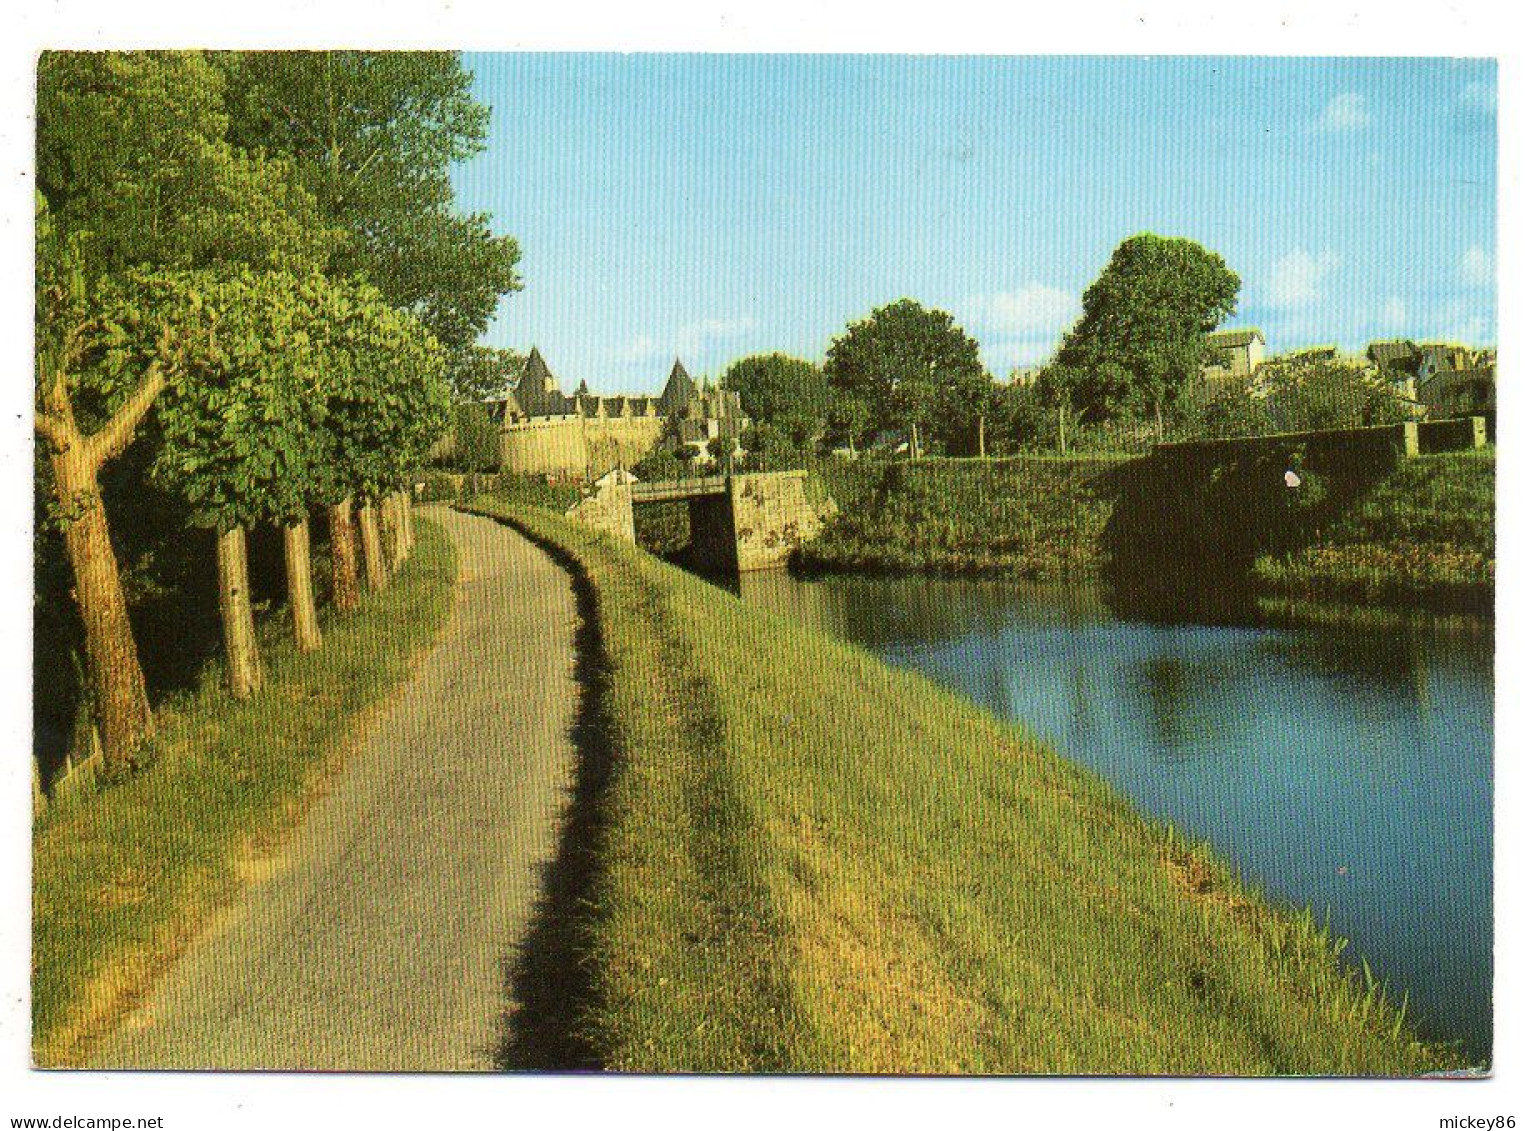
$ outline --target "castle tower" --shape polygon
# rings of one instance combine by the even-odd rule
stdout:
[[[674,365],[658,402],[660,414],[666,416],[677,416],[698,396],[697,387],[679,359],[675,359]]]
[[[560,391],[558,382],[536,347],[532,348],[519,381],[514,390],[514,396],[521,410],[529,416],[558,415],[566,413],[567,398]]]

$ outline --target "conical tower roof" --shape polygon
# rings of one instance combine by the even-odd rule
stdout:
[[[520,389],[528,387],[540,391],[558,388],[557,380],[547,365],[537,347],[532,347],[522,372],[519,384]]]
[[[575,391],[574,396],[582,397],[591,395],[586,379],[582,379]]]
[[[533,346],[514,392],[516,399],[525,413],[531,416],[562,413],[566,399],[560,392],[557,380],[537,348]]]
[[[697,387],[679,359],[676,359],[660,399],[660,405],[664,414],[669,415],[687,406],[697,395]]]

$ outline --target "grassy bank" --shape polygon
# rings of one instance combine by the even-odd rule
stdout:
[[[893,573],[914,572],[1005,575],[1038,581],[1097,576],[1105,564],[1102,535],[1116,502],[1115,475],[1132,457],[1099,456],[1056,459],[1029,457],[984,461],[938,460],[915,463],[835,462],[815,469],[841,511],[819,538],[802,551],[801,563],[808,569]]]
[[[1320,531],[1311,543],[1289,555],[1263,556],[1254,563],[1253,576],[1264,590],[1285,596],[1395,604],[1491,613],[1494,589],[1495,455],[1490,450],[1423,456],[1404,461],[1345,514]]]
[[[219,669],[207,670],[200,688],[161,707],[148,769],[74,805],[47,813],[35,829],[33,845],[33,1044],[35,1061],[44,1065],[76,1064],[91,1039],[109,1025],[220,906],[230,899],[250,867],[296,819],[320,777],[342,754],[364,716],[403,681],[414,658],[445,624],[457,575],[453,546],[437,525],[420,520],[416,547],[405,568],[384,592],[369,597],[359,613],[323,621],[324,647],[302,656],[282,636],[266,640],[266,688],[252,700],[237,702],[222,689]]]
[[[579,787],[573,826],[587,842],[574,847],[586,873],[535,932],[574,972],[560,1001],[540,1003],[541,1024],[574,1034],[578,1061],[623,1070],[1045,1073],[1412,1074],[1456,1065],[1453,1054],[1419,1043],[1378,990],[1340,964],[1334,944],[1307,916],[1272,910],[1208,852],[1141,818],[1102,780],[920,676],[888,667],[866,652],[744,606],[722,590],[542,511],[477,500],[552,547],[585,579],[583,740],[599,752]],[[521,1063],[553,1067],[570,1053],[524,1042]]]

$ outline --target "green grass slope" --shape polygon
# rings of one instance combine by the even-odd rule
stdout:
[[[1096,576],[1104,565],[1102,533],[1115,505],[1114,473],[1131,462],[1131,457],[1099,456],[1064,458],[1021,457],[998,460],[929,460],[913,464],[863,461],[855,465],[837,462],[814,468],[841,511],[819,538],[802,549],[803,566],[817,570],[999,574],[1037,580]]]
[[[539,932],[582,978],[559,1007],[587,1062],[618,1070],[918,1073],[1411,1074],[1456,1066],[1453,1054],[1419,1042],[1367,975],[1350,973],[1332,940],[1306,916],[1271,908],[1209,853],[1144,820],[1101,779],[920,676],[888,667],[866,652],[749,608],[716,587],[547,513],[479,499],[475,509],[502,515],[565,558],[588,592],[583,733],[604,750],[594,788],[578,794],[598,814],[574,820],[592,875]]]
[[[406,678],[415,655],[441,630],[449,611],[457,573],[454,548],[440,527],[420,519],[416,547],[394,582],[348,617],[323,619],[324,646],[303,656],[285,638],[266,641],[266,687],[250,701],[235,701],[221,686],[220,669],[208,670],[199,691],[161,707],[148,769],[71,806],[45,813],[33,837],[33,1056],[42,1066],[75,1064],[93,1037],[112,1022],[218,907],[230,900],[259,851],[295,821],[316,782],[342,752],[364,713],[378,704]]]
[[[1262,557],[1254,564],[1254,577],[1266,590],[1283,595],[1431,606],[1491,614],[1494,589],[1495,453],[1491,450],[1430,455],[1406,460],[1347,512],[1294,554]]]

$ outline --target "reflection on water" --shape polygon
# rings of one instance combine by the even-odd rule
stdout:
[[[1390,986],[1410,993],[1410,1015],[1431,1037],[1461,1041],[1481,1061],[1491,1049],[1492,629],[1475,621],[1398,620],[1298,625],[1299,611],[1214,613],[1208,622],[1114,614],[1101,587],[833,577],[813,581],[770,573],[742,578],[741,598],[873,649],[891,661],[920,671],[1052,740],[1063,752],[1101,772],[1145,811],[1209,841],[1273,896],[1325,913]]]

